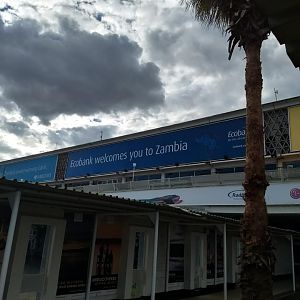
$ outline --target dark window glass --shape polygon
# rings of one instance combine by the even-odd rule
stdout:
[[[175,178],[179,177],[179,172],[176,172],[172,173],[166,173],[165,178]]]
[[[10,221],[11,214],[11,210],[9,205],[7,201],[0,201],[0,270],[1,272],[1,267],[3,262],[3,258],[6,244],[7,237]]]
[[[152,180],[157,179],[161,179],[161,174],[151,174],[153,175],[149,175],[149,179]]]
[[[25,262],[24,271],[25,274],[39,274],[44,272],[44,267],[45,259],[47,255],[47,251],[46,250],[49,243],[49,238],[50,226],[46,225],[36,224],[32,224],[31,227],[28,243]]]
[[[287,168],[300,168],[300,162],[288,162],[284,164],[284,167]]]
[[[67,220],[64,243],[63,248],[60,268],[57,295],[81,293],[86,291],[87,274],[90,252],[94,223],[94,217],[90,215],[74,213],[69,213],[64,216]]]
[[[211,170],[196,170],[195,172],[195,176],[207,175],[211,174]]]
[[[234,168],[235,172],[244,172],[244,167],[236,167]]]
[[[135,243],[134,248],[134,252],[133,269],[143,269],[144,265],[145,244],[145,236],[144,232],[136,232]]]
[[[265,166],[265,170],[276,170],[276,164],[266,164]]]
[[[183,177],[194,176],[194,171],[187,171],[183,172],[180,172],[180,177]]]
[[[135,181],[139,181],[148,180],[148,175],[142,175],[138,176],[135,176]]]
[[[216,169],[216,173],[220,174],[229,173],[234,173],[235,169],[233,168],[218,168],[220,169]]]

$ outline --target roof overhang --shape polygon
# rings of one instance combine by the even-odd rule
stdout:
[[[7,201],[12,193],[19,191],[21,192],[21,203],[26,203],[31,204],[33,208],[39,205],[43,205],[55,207],[73,211],[90,212],[107,215],[147,215],[159,212],[161,220],[171,220],[180,224],[194,226],[196,225],[209,227],[212,226],[219,226],[226,223],[227,229],[238,233],[241,225],[239,220],[234,219],[201,211],[193,211],[189,209],[166,205],[156,204],[104,195],[93,194],[75,191],[58,189],[31,183],[13,181],[0,178],[0,201]],[[300,232],[297,231],[270,227],[271,233],[299,236]]]
[[[300,0],[255,0],[258,6],[265,15],[267,16],[271,30],[279,42],[281,44],[285,44],[287,53],[294,66],[298,68],[300,67]]]
[[[33,207],[40,205],[44,205],[59,208],[70,211],[79,211],[89,213],[94,213],[102,215],[138,215],[142,216],[159,212],[160,218],[183,222],[186,224],[197,224],[205,226],[218,225],[226,223],[230,228],[240,228],[240,222],[236,220],[201,212],[196,212],[173,206],[157,204],[129,199],[120,198],[107,195],[101,195],[81,192],[64,189],[58,189],[46,186],[24,182],[13,181],[0,178],[0,201],[7,201],[12,193],[19,191],[21,192],[21,203],[25,203],[29,204]]]

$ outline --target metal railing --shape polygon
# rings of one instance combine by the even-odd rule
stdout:
[[[162,189],[194,187],[201,186],[211,186],[231,184],[242,184],[244,177],[244,172],[238,173],[228,173],[218,174],[214,173],[207,175],[194,176],[170,178],[165,178],[150,180],[133,181],[101,184],[72,187],[72,189],[86,191],[84,192],[99,193],[118,192],[120,191]],[[284,181],[300,179],[300,168],[283,168],[270,171],[266,171],[267,177],[269,182]]]

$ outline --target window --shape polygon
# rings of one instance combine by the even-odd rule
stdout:
[[[194,173],[196,172],[192,171],[183,171],[185,172],[180,172],[180,177],[185,177],[194,176]]]
[[[123,228],[121,223],[114,222],[114,219],[105,222],[101,216],[98,220],[97,232],[95,244],[94,258],[93,263],[91,285],[90,287],[91,291],[102,290],[106,290],[117,289],[118,283],[118,276],[120,269],[121,246],[122,238],[122,234]]]
[[[81,293],[86,291],[86,287],[87,275],[90,253],[94,224],[94,219],[92,215],[82,214],[67,213],[65,217],[67,221],[63,248],[60,267],[58,284],[57,295]]]
[[[196,170],[195,172],[195,176],[207,175],[211,174],[211,170]]]
[[[266,164],[265,166],[265,170],[276,170],[276,164]]]
[[[216,169],[216,173],[219,174],[230,173],[234,173],[235,169],[233,168],[218,168],[220,169]]]
[[[161,174],[153,174],[149,175],[149,180],[160,179],[161,179]]]
[[[133,265],[133,269],[143,269],[144,265],[144,261],[145,245],[145,233],[143,232],[136,232],[134,250],[134,256]]]
[[[176,172],[172,173],[166,173],[165,178],[178,178],[179,176],[179,172]]]
[[[240,172],[244,172],[244,167],[235,167],[234,170],[236,173]]]
[[[135,181],[141,181],[148,180],[148,175],[138,175],[140,176],[135,176],[134,180],[135,178]]]
[[[1,201],[0,199],[0,273],[3,261],[4,254],[6,243],[9,226],[10,223],[11,211],[9,204],[7,201]]]

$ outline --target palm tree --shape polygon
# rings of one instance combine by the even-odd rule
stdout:
[[[263,123],[261,103],[262,77],[260,55],[262,43],[268,36],[270,32],[267,18],[259,11],[254,0],[181,0],[186,7],[194,12],[196,19],[209,26],[213,25],[229,35],[228,43],[229,60],[236,45],[244,49],[246,57],[245,78],[246,102],[246,151],[245,180],[243,184],[245,191],[245,208],[242,223],[241,237],[242,241],[241,268],[241,277],[242,299],[262,300],[272,299],[272,272],[274,261],[271,240],[268,231],[268,222],[266,206],[264,196],[268,184],[265,173]]]

